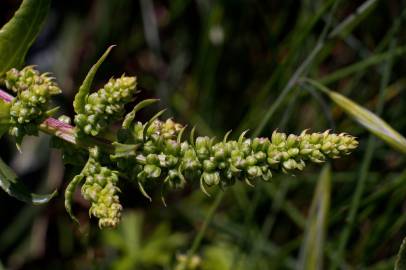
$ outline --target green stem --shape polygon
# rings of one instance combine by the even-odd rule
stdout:
[[[220,191],[217,195],[210,208],[203,225],[194,240],[192,246],[187,255],[187,257],[182,269],[182,270],[187,269],[186,267],[188,266],[193,256],[196,252],[200,245],[207,230],[207,229],[213,218],[214,214],[218,208],[224,196],[224,192]]]

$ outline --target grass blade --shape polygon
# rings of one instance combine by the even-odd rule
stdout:
[[[367,0],[353,13],[350,15],[336,27],[333,29],[329,35],[329,38],[334,38],[338,36],[342,38],[346,37],[367,15],[377,6],[376,4],[380,1],[378,0]]]
[[[316,81],[309,79],[304,80],[309,83],[317,89],[323,92],[337,105],[342,109],[351,117],[367,129],[372,133],[384,141],[394,148],[402,153],[406,154],[406,139],[399,133],[395,130],[387,123],[375,114],[356,103],[352,101],[344,96],[336,92],[329,89]]]
[[[403,240],[399,250],[395,264],[395,270],[401,270],[406,269],[406,236]]]
[[[406,46],[403,46],[384,53],[376,54],[368,58],[353,64],[345,67],[334,72],[319,79],[318,81],[323,84],[330,84],[335,82],[341,79],[357,72],[363,71],[370,66],[379,64],[393,57],[398,57],[404,55],[406,52]]]
[[[300,257],[297,268],[301,270],[310,270],[323,269],[323,257],[325,232],[328,224],[328,215],[330,203],[331,191],[331,170],[328,164],[322,169],[313,199],[305,232],[305,238],[301,248]]]

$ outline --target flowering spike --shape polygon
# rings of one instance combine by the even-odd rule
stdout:
[[[12,69],[5,74],[4,80],[7,87],[18,94],[11,102],[10,113],[11,118],[10,121],[11,126],[9,132],[11,135],[16,137],[17,145],[19,145],[25,135],[37,135],[38,131],[38,127],[54,110],[49,111],[49,102],[52,96],[62,93],[60,89],[53,80],[49,77],[47,73],[41,74],[32,66],[28,66],[20,71],[16,69]]]
[[[245,138],[247,130],[241,133],[237,140],[228,140],[231,130],[226,133],[221,141],[209,137],[195,136],[196,128],[191,129],[189,140],[182,140],[185,127],[169,119],[162,121],[158,119],[165,110],[159,112],[145,123],[138,122],[134,123],[136,113],[141,109],[157,101],[152,99],[139,102],[128,115],[124,117],[125,105],[133,100],[136,90],[136,78],[123,76],[117,79],[112,79],[101,89],[89,95],[87,87],[78,97],[75,106],[76,115],[74,121],[77,127],[73,128],[67,123],[61,123],[60,129],[46,131],[57,136],[60,130],[68,130],[70,138],[60,137],[66,141],[56,141],[55,146],[63,148],[66,159],[74,165],[85,165],[81,173],[75,177],[67,187],[65,194],[65,205],[68,213],[75,220],[71,207],[72,197],[76,186],[84,179],[81,190],[83,197],[91,203],[89,214],[99,219],[99,227],[113,227],[117,225],[121,216],[122,207],[119,200],[118,177],[131,180],[138,185],[141,193],[151,202],[152,198],[145,192],[144,185],[158,184],[161,188],[161,200],[166,205],[164,194],[166,188],[170,189],[183,188],[186,182],[199,182],[201,190],[208,196],[210,195],[206,188],[216,186],[222,189],[239,181],[253,187],[258,180],[270,181],[274,173],[293,173],[303,170],[308,162],[321,163],[330,158],[334,159],[350,154],[358,145],[356,138],[345,133],[335,134],[328,130],[321,133],[309,133],[305,129],[300,135],[286,134],[275,130],[269,138]],[[6,119],[10,126],[9,132],[16,137],[19,144],[25,134],[36,135],[39,124],[43,129],[42,121],[56,110],[47,108],[51,96],[61,92],[48,74],[41,74],[32,67],[27,67],[20,71],[13,69],[6,73],[4,81],[9,89],[17,93],[17,97],[10,103],[10,119]],[[110,126],[113,122],[124,119],[122,128],[115,134],[107,134],[116,141],[109,141],[101,136]],[[66,147],[67,142],[75,144],[75,147]],[[100,136],[96,138],[90,138],[79,135]]]
[[[89,150],[89,159],[81,174],[83,174],[85,181],[81,189],[83,197],[91,203],[91,206],[89,210],[89,214],[99,218],[99,227],[114,227],[120,222],[122,207],[119,201],[118,194],[120,190],[117,188],[118,176],[118,172],[114,171],[107,167],[101,165],[99,161],[100,155],[98,148],[93,148]]]
[[[83,111],[79,110],[74,119],[77,128],[80,134],[96,136],[107,129],[112,123],[122,118],[124,113],[124,106],[131,101],[132,101],[136,92],[136,77],[122,77],[117,79],[111,79],[105,84],[103,88],[87,96]]]

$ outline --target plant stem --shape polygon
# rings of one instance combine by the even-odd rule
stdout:
[[[76,135],[75,127],[64,122],[58,120],[54,118],[50,117],[45,120],[39,127],[39,130],[45,133],[59,138],[69,143],[77,146],[83,148],[87,149],[92,146],[97,145],[101,147],[104,151],[109,152],[113,152],[113,147],[110,141],[103,138],[95,137],[85,137],[78,139]],[[0,88],[0,99],[7,102],[11,102],[14,97],[6,92]]]
[[[224,191],[220,191],[217,195],[210,208],[203,225],[194,240],[192,246],[187,255],[186,261],[185,262],[183,266],[183,269],[187,269],[187,267],[191,260],[193,256],[196,252],[199,247],[204,236],[210,223],[211,223],[213,216],[220,204],[224,195]]]

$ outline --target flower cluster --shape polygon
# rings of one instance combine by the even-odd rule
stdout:
[[[152,99],[139,102],[130,113],[124,117],[125,105],[133,100],[136,90],[136,78],[123,76],[117,79],[112,79],[101,89],[88,95],[91,81],[99,64],[104,60],[105,54],[88,75],[78,93],[74,103],[76,113],[74,120],[76,127],[69,127],[70,120],[63,115],[60,119],[70,131],[71,138],[67,139],[62,136],[54,140],[54,146],[63,150],[64,161],[74,166],[83,166],[82,172],[72,179],[65,191],[65,207],[73,219],[71,203],[75,189],[84,180],[81,190],[83,197],[91,203],[89,213],[98,218],[100,227],[114,227],[119,223],[122,209],[118,195],[119,191],[118,186],[119,177],[135,182],[144,196],[151,200],[144,187],[154,185],[160,185],[163,190],[181,188],[188,182],[198,182],[203,192],[207,193],[206,187],[217,186],[221,188],[232,185],[237,181],[242,181],[250,185],[259,180],[270,181],[274,172],[292,173],[296,170],[303,170],[308,162],[320,163],[329,158],[337,158],[348,154],[359,145],[355,138],[345,133],[333,134],[328,131],[321,133],[309,133],[305,131],[298,135],[289,135],[275,131],[270,138],[247,138],[245,131],[235,140],[229,140],[229,131],[220,142],[208,137],[195,137],[193,128],[188,141],[182,138],[186,128],[170,119],[163,121],[158,119],[163,112],[159,112],[146,123],[134,122],[137,111],[157,101]],[[32,67],[27,67],[20,71],[13,69],[6,73],[4,80],[7,87],[17,93],[16,98],[12,100],[10,110],[10,133],[20,141],[25,134],[36,135],[39,126],[52,111],[47,110],[50,97],[61,91],[47,74],[41,74]],[[103,133],[117,120],[123,120],[122,127],[115,135],[117,141],[112,142],[103,137]],[[97,138],[83,135],[99,136]],[[74,143],[74,147],[67,143]]]
[[[154,120],[144,125],[139,122],[131,126],[131,128],[122,133],[121,140],[117,147],[117,154],[112,156],[117,162],[120,169],[124,172],[129,172],[128,176],[139,183],[141,191],[149,198],[142,185],[160,182],[172,188],[182,187],[187,180],[199,180],[202,190],[207,193],[205,187],[217,185],[221,187],[232,185],[235,181],[242,180],[251,186],[253,181],[260,180],[269,181],[273,172],[290,172],[296,169],[301,171],[305,166],[307,161],[319,163],[325,161],[326,157],[335,158],[349,154],[358,144],[355,138],[346,134],[330,134],[329,132],[308,134],[304,131],[300,136],[286,134],[278,132],[273,132],[271,140],[264,138],[245,139],[245,132],[236,140],[228,140],[229,132],[220,143],[208,137],[191,138],[189,142],[181,140],[184,128],[170,119],[165,122]],[[119,150],[126,148],[122,146],[127,144],[127,149],[133,149],[124,156]]]
[[[118,173],[107,167],[101,165],[98,160],[99,156],[99,152],[97,148],[90,149],[90,155],[88,163],[82,173],[85,181],[81,189],[83,197],[91,203],[91,207],[88,213],[99,219],[99,225],[101,228],[108,227],[114,227],[119,223],[121,215],[122,207],[119,201],[119,198],[117,194],[119,190],[117,186],[118,178]]]
[[[135,93],[136,83],[136,77],[130,77],[122,76],[121,78],[115,79],[110,79],[108,83],[101,89],[91,94],[87,97],[85,107],[83,112],[76,115],[74,121],[79,131],[87,135],[97,136],[114,122],[121,118],[124,113],[124,107],[128,102],[132,101]]]
[[[47,73],[41,74],[30,65],[22,70],[12,69],[6,73],[4,81],[5,81],[7,87],[17,93],[11,104],[10,113],[11,118],[10,121],[11,126],[10,130],[10,134],[16,137],[20,142],[24,135],[36,135],[38,131],[38,126],[50,113],[48,110],[49,103],[51,96],[56,95],[61,93],[61,90]]]

